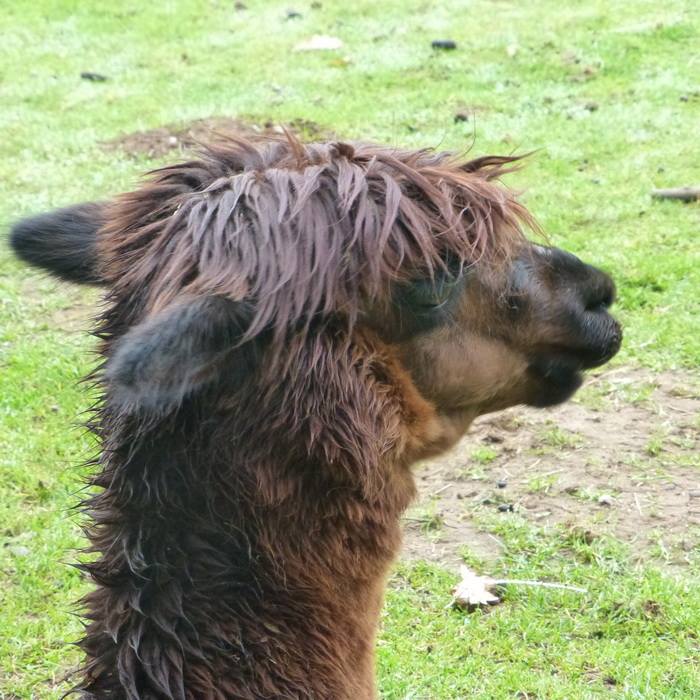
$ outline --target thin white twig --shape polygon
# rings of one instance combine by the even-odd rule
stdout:
[[[637,509],[640,515],[643,515],[641,506],[638,495],[635,491],[634,496],[634,498]]]
[[[506,546],[502,541],[492,534],[487,532],[486,535],[499,545],[502,549],[506,549]]]
[[[447,483],[439,489],[430,494],[429,498],[432,498],[438,495],[452,486],[452,483]]]
[[[584,594],[588,593],[587,589],[566,584],[547,582],[532,580],[510,579],[492,579],[489,585],[521,585],[541,587],[547,588],[568,590]]]

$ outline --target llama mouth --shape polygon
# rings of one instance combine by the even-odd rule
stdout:
[[[532,356],[527,372],[534,384],[532,394],[527,403],[536,407],[545,407],[562,403],[570,398],[583,383],[583,371],[602,366],[618,353],[622,342],[622,329],[618,321],[607,311],[607,307],[602,304],[595,308],[585,309],[576,316],[575,331],[570,331],[573,344],[558,344],[542,347]]]
[[[540,408],[556,405],[569,399],[581,385],[583,381],[582,365],[580,361],[566,355],[539,355],[528,367],[528,374],[535,382],[536,390],[527,402],[530,405]]]

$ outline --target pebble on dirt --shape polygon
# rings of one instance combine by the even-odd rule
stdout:
[[[455,41],[446,39],[441,40],[433,40],[431,43],[432,48],[436,49],[445,50],[453,50],[457,48],[457,45]]]

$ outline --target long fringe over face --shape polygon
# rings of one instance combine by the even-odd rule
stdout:
[[[492,181],[510,170],[517,158],[487,157],[465,162],[446,152],[397,150],[368,144],[303,144],[290,136],[252,141],[233,138],[204,150],[201,159],[156,170],[145,187],[119,198],[108,213],[101,241],[105,275],[117,296],[143,294],[146,313],[157,312],[181,297],[218,295],[250,305],[250,319],[245,340],[270,327],[279,340],[289,331],[334,313],[353,324],[364,302],[385,300],[392,283],[414,275],[431,275],[447,261],[468,265],[484,259],[505,256],[521,238],[521,224],[532,225],[529,215],[508,190]]]

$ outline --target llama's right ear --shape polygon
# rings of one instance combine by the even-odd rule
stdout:
[[[216,296],[188,300],[164,311],[132,328],[118,341],[105,367],[105,378],[110,402],[128,410],[162,414],[177,408],[183,400],[214,384],[240,385],[252,368],[252,351],[248,343],[245,351],[239,346],[249,320],[247,304]],[[235,350],[235,362],[230,361]]]
[[[64,280],[84,284],[103,284],[98,271],[97,248],[97,232],[104,222],[105,203],[85,203],[26,218],[16,223],[12,228],[10,235],[10,244],[17,256],[29,264],[39,267]]]

